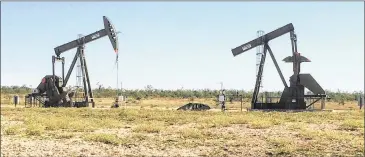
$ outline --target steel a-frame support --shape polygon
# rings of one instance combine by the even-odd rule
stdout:
[[[90,81],[88,71],[85,57],[84,52],[84,45],[82,45],[78,47],[79,57],[81,65],[82,76],[83,78],[83,83],[85,95],[85,102],[88,106],[89,102],[89,98],[93,108],[95,107],[95,103],[93,99],[93,93],[92,93]]]
[[[288,86],[280,69],[276,60],[270,47],[267,42],[265,43],[264,44],[263,55],[260,62],[259,69],[256,80],[253,96],[251,102],[251,107],[252,109],[256,108],[254,107],[257,101],[259,90],[261,85],[263,70],[266,58],[267,51],[268,51],[273,61],[276,68],[283,83],[286,89]]]
[[[64,70],[62,70],[62,72],[63,82],[62,87],[65,87],[66,86],[72,72],[78,59],[80,59],[82,75],[84,91],[85,93],[85,99],[84,99],[87,106],[88,106],[89,102],[89,98],[93,108],[95,107],[95,103],[93,99],[93,93],[92,93],[90,80],[85,57],[84,53],[84,49],[85,45],[84,44],[80,44],[77,48],[77,52],[76,53],[69,69],[65,78],[64,74]],[[55,68],[54,64],[56,60],[62,60],[62,69],[64,69],[64,57],[61,58],[63,59],[58,59],[58,58],[54,56],[52,57],[53,63],[53,67],[52,65],[53,71],[53,76],[54,74]]]

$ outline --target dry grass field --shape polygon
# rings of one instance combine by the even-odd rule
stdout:
[[[1,108],[1,156],[148,156],[265,156],[364,156],[364,111],[359,110],[355,102],[348,102],[344,105],[339,105],[335,103],[328,103],[326,109],[342,109],[333,111],[303,112],[262,112],[258,111],[242,112],[232,112],[240,110],[240,102],[227,103],[228,112],[196,111],[175,111],[176,108],[189,102],[189,100],[155,99],[136,101],[131,99],[125,106],[115,109],[110,109],[113,99],[96,99],[97,108],[24,108],[22,104],[15,107],[2,101]],[[209,104],[215,111],[220,111],[213,100],[207,99],[203,99],[194,101]],[[246,108],[250,105],[247,102],[242,105]]]

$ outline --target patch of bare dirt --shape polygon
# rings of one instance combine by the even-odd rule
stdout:
[[[1,155],[5,157],[16,156],[38,156],[36,157],[45,156],[108,156],[124,156],[128,155],[139,156],[149,156],[153,154],[155,156],[197,156],[203,153],[204,148],[199,149],[177,148],[171,147],[163,148],[153,145],[146,143],[141,143],[140,145],[122,146],[117,146],[109,145],[101,143],[93,142],[87,142],[80,139],[47,140],[30,139],[20,138],[15,138],[8,136],[4,136],[6,137],[2,137],[1,142],[2,148]]]

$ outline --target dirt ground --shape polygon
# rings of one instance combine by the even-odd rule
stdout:
[[[168,102],[159,102],[155,99],[148,102],[142,102],[126,108],[111,109],[106,107],[102,109],[80,108],[55,108],[51,109],[14,107],[7,105],[1,105],[1,156],[116,156],[364,156],[364,111],[358,110],[343,110],[335,112],[300,112],[296,113],[251,111],[247,112],[239,112],[239,105],[235,110],[224,113],[218,112],[219,108],[214,107],[213,112],[178,111],[174,110],[181,102],[177,102],[171,107],[167,107]]]

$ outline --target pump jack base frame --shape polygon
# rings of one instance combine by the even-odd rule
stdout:
[[[73,107],[79,108],[82,107],[89,107],[89,103],[85,101],[81,101],[77,102],[73,102]]]

